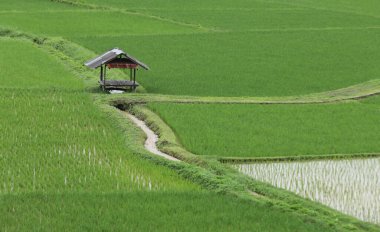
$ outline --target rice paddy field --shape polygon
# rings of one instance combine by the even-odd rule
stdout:
[[[380,158],[373,158],[371,159],[347,160],[321,161],[280,163],[247,164],[235,165],[240,171],[256,179],[270,183],[275,186],[295,192],[300,195],[330,206],[338,210],[370,222],[376,223],[380,222],[379,212],[380,210],[379,173]]]
[[[177,230],[186,224],[188,231],[203,230],[211,222],[211,230],[246,230],[253,227],[274,231],[282,230],[291,231],[300,227],[317,231],[319,227],[314,224],[306,224],[292,214],[278,212],[259,203],[254,203],[206,192],[197,185],[185,180],[169,169],[145,160],[126,146],[126,138],[122,131],[111,123],[110,119],[94,106],[90,96],[82,89],[83,85],[82,80],[74,76],[53,58],[27,41],[2,40],[2,60],[12,52],[26,54],[22,58],[18,57],[17,62],[27,63],[32,60],[30,64],[20,67],[15,73],[6,66],[0,70],[12,80],[2,85],[1,106],[2,123],[1,146],[0,198],[2,215],[0,222],[0,229],[6,231],[47,230],[54,228],[59,230],[149,230],[160,228],[164,230]],[[274,216],[285,223],[275,227],[270,223]],[[33,64],[32,54],[38,58],[38,65]],[[194,211],[203,212],[196,217],[191,216]],[[215,204],[222,208],[209,207]],[[148,223],[145,218],[154,218]],[[33,67],[39,67],[34,73]],[[240,223],[232,223],[238,219]],[[67,226],[68,221],[74,222]],[[171,223],[164,223],[170,219]],[[174,217],[173,210],[177,211]]]
[[[167,124],[173,128],[182,144],[189,150],[196,154],[223,157],[271,157],[334,154],[373,153],[379,153],[380,149],[379,138],[380,140],[379,116],[380,110],[379,97],[372,98],[374,99],[342,103],[323,104],[267,105],[225,104],[183,104],[161,103],[150,103],[149,108],[160,115]]]
[[[318,155],[379,155],[379,98],[375,96],[363,99],[350,99],[351,91],[346,91],[349,100],[323,104],[230,104],[209,100],[221,97],[228,103],[230,99],[300,99],[319,92],[330,97],[332,91],[379,79],[380,3],[374,0],[320,0],[278,0],[274,1],[252,0],[223,1],[115,0],[1,0],[0,5],[0,213],[0,231],[345,231],[378,231],[378,158],[347,161],[321,161],[245,164],[232,168],[215,160],[227,158],[245,159],[283,157],[299,157],[304,159]],[[98,72],[85,69],[82,64],[87,60],[114,47],[119,47],[151,66],[150,72],[138,71],[138,82],[142,85],[136,93],[124,93],[115,97],[100,91],[97,84]],[[185,158],[180,162],[166,161],[151,154],[143,148],[144,134],[116,108],[129,109],[137,102],[144,109],[159,117],[163,122],[151,120],[149,115],[140,115],[160,136],[159,147],[178,146],[171,155]],[[372,83],[370,95],[364,89],[362,98],[380,92],[377,85]],[[127,73],[117,72],[109,75],[118,79],[129,78]],[[190,99],[186,104],[178,104],[177,97]],[[208,98],[209,104],[194,104],[191,98],[201,103]],[[173,131],[173,137],[166,137],[166,131]],[[159,96],[165,96],[167,102],[161,102]]]

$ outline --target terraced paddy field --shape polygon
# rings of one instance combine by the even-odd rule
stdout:
[[[380,74],[376,63],[380,45],[379,34],[380,30],[361,30],[315,31],[277,31],[199,34],[185,35],[137,36],[95,37],[74,38],[75,41],[101,53],[114,45],[126,48],[136,55],[147,58],[146,62],[152,64],[150,72],[144,73],[140,81],[149,92],[182,95],[213,96],[284,96],[299,95],[338,89],[373,79],[377,79]],[[160,59],[156,59],[152,54],[159,54]]]
[[[154,93],[208,96],[284,96],[299,95],[337,89],[378,78],[379,72],[375,65],[378,58],[380,18],[371,14],[351,12],[347,10],[320,9],[316,7],[301,6],[284,3],[245,1],[238,2],[232,7],[230,2],[222,2],[215,11],[210,3],[159,3],[161,8],[147,2],[129,4],[124,2],[116,1],[101,5],[82,5],[75,7],[68,4],[62,4],[63,10],[32,10],[25,12],[4,11],[0,14],[1,26],[7,27],[48,36],[60,36],[76,42],[99,53],[116,46],[124,48],[136,56],[145,57],[146,62],[152,64],[152,70],[142,78],[141,82],[148,91]],[[177,9],[185,4],[190,5],[184,10]],[[120,21],[129,26],[119,27]],[[120,17],[113,17],[116,13]],[[94,4],[99,2],[88,2]]]
[[[372,153],[379,153],[380,149],[379,138],[380,140],[379,115],[380,109],[378,96],[368,100],[354,101],[343,103],[321,104],[295,104],[291,105],[283,104],[256,105],[242,104],[183,104],[161,103],[150,103],[148,107],[161,116],[166,123],[174,130],[182,144],[189,150],[196,154],[223,157],[270,157],[339,154]]]
[[[377,221],[365,219],[330,205],[326,206],[278,187],[259,177],[251,178],[217,160],[225,157],[244,158],[299,157],[303,159],[326,154],[356,156],[379,153],[378,140],[378,97],[353,100],[379,93],[378,55],[380,22],[378,3],[372,0],[294,1],[222,0],[217,5],[212,1],[131,1],[111,0],[106,2],[95,0],[3,0],[0,4],[0,130],[0,231],[84,231],[122,230],[128,231],[379,231]],[[111,96],[100,91],[97,84],[98,72],[84,69],[83,62],[113,47],[119,47],[146,62],[151,68],[150,72],[139,73],[139,81],[142,85],[137,92]],[[119,109],[128,110],[147,123],[159,136],[158,148],[182,161],[172,162],[155,156],[143,148],[145,136]],[[328,104],[305,104],[301,105],[219,104],[224,103],[335,102]],[[110,77],[129,78],[126,72],[114,72]]]
[[[1,39],[1,61],[7,60],[13,64],[27,63],[14,71],[2,62],[1,76],[6,75],[10,80],[3,82],[1,96],[1,109],[2,121],[0,175],[0,197],[2,216],[0,222],[0,230],[9,231],[49,230],[53,228],[60,230],[140,230],[185,230],[190,231],[207,229],[214,230],[246,230],[253,228],[269,231],[319,230],[321,228],[330,228],[322,222],[309,223],[295,214],[269,207],[263,202],[254,202],[216,194],[202,189],[199,185],[181,177],[172,169],[159,165],[151,160],[132,144],[136,130],[125,135],[122,129],[114,125],[108,115],[95,106],[90,95],[83,88],[83,81],[73,75],[53,57],[29,42],[20,40]],[[9,58],[11,52],[25,54],[17,59]],[[285,223],[275,224],[271,221],[275,219]],[[179,164],[178,170],[186,167]]]

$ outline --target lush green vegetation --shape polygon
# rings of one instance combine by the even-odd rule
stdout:
[[[310,31],[243,33],[176,35],[165,36],[111,37],[94,38],[88,37],[73,39],[100,53],[113,45],[124,47],[133,54],[139,57],[143,57],[145,62],[151,65],[152,69],[148,72],[141,73],[139,80],[149,92],[173,94],[196,95],[205,96],[209,95],[218,96],[272,96],[306,94],[312,92],[320,92],[326,90],[331,90],[378,78],[380,73],[376,63],[376,58],[380,52],[380,40],[373,39],[379,37],[379,31],[361,31],[350,30],[346,31]],[[159,58],[151,55],[159,53]]]
[[[83,83],[81,80],[73,78],[71,73],[62,66],[56,65],[56,60],[44,53],[37,50],[35,46],[30,43],[22,43],[19,41],[14,41],[7,39],[0,39],[0,43],[3,45],[0,48],[0,73],[1,77],[0,88],[31,89],[42,90],[40,89],[51,90],[57,89],[62,90],[79,90],[83,89]],[[24,93],[20,93],[14,96],[21,99],[19,95]],[[11,99],[1,99],[8,101]],[[21,53],[22,55],[17,55],[17,53]]]
[[[156,1],[131,2],[118,0],[105,3],[100,1],[84,1],[95,5],[92,10],[79,7],[74,11],[29,12],[25,13],[6,11],[0,14],[0,25],[49,36],[64,36],[99,53],[114,47],[122,47],[152,66],[152,70],[143,74],[140,81],[149,92],[171,94],[210,96],[282,96],[306,94],[337,89],[380,77],[376,61],[379,54],[379,33],[380,19],[368,13],[369,7],[357,8],[358,3],[346,4],[343,10],[334,9],[340,2],[326,3],[327,10],[320,7],[321,3],[304,3],[278,2],[238,1],[233,3],[229,1],[218,2],[218,9],[214,10],[214,4],[207,1],[186,2]],[[348,9],[354,7],[361,11],[352,13]],[[55,3],[65,8],[71,5]],[[198,24],[205,28],[197,28]],[[211,29],[220,30],[216,32]]]
[[[37,230],[49,231],[52,227],[57,231],[84,231],[211,231],[327,231],[331,231],[323,225],[302,222],[300,218],[287,214],[281,213],[264,204],[207,193],[144,193],[138,192],[123,194],[72,194],[58,195],[26,194],[14,196],[9,195],[0,199],[0,212],[2,216],[0,220],[0,229],[7,231],[23,231]]]
[[[311,9],[315,8],[323,10],[338,11],[346,11],[359,14],[372,15],[380,15],[380,3],[376,0],[363,0],[359,1],[355,0],[321,0],[317,1],[305,0],[280,0],[270,1],[254,0],[256,1],[240,0],[232,1],[226,0],[222,0],[217,3],[210,1],[195,0],[191,1],[182,0],[178,0],[174,2],[169,0],[156,1],[154,0],[143,0],[139,1],[127,0],[107,0],[107,6],[111,6],[135,10],[163,9],[176,11],[185,9],[192,9],[205,10],[209,9],[222,10],[235,10],[239,11],[261,9],[283,10],[290,9]],[[105,3],[100,0],[81,0],[84,2],[102,5]]]
[[[182,27],[178,25],[148,18],[142,16],[131,14],[122,14],[118,13],[115,17],[116,12],[86,11],[67,11],[59,12],[53,11],[51,12],[33,12],[20,14],[12,12],[0,14],[1,25],[15,28],[24,31],[37,33],[41,35],[66,37],[77,36],[103,36],[110,35],[114,36],[118,35],[155,34],[170,34],[195,32],[198,30],[187,27]],[[61,20],[65,17],[65,21]]]
[[[216,28],[222,30],[233,31],[270,30],[268,31],[282,29],[287,30],[298,29],[311,30],[320,28],[349,27],[347,28],[372,26],[379,25],[379,19],[377,18],[364,15],[355,15],[345,12],[334,12],[317,9],[310,9],[297,7],[281,6],[271,3],[263,4],[259,7],[253,6],[244,10],[240,8],[236,9],[224,9],[215,10],[211,8],[207,9],[200,9],[195,7],[190,10],[181,10],[149,9],[145,10],[151,14],[186,22],[190,22],[212,28]]]
[[[146,190],[181,190],[198,188],[179,179],[173,172],[142,160],[126,149],[125,144],[126,137],[110,119],[94,106],[88,94],[77,89],[84,86],[82,80],[73,76],[49,56],[32,45],[28,43],[17,41],[1,41],[4,45],[0,57],[5,60],[1,65],[11,65],[12,69],[1,67],[0,76],[5,77],[0,99],[2,124],[1,129],[0,166],[0,193],[40,192],[89,191],[128,191],[141,189]],[[24,56],[9,55],[14,54],[24,54]],[[30,83],[31,88],[27,88]]]
[[[5,77],[0,96],[1,109],[0,114],[2,119],[0,141],[0,211],[2,216],[0,220],[0,228],[5,231],[56,230],[120,230],[143,231],[151,229],[160,230],[223,230],[247,230],[251,228],[268,231],[292,231],[300,229],[311,231],[316,231],[328,225],[307,222],[295,214],[278,210],[262,203],[213,194],[200,189],[200,187],[181,178],[172,170],[147,160],[127,146],[127,140],[136,139],[127,135],[108,117],[94,105],[89,93],[82,90],[83,81],[74,77],[52,57],[34,45],[24,41],[1,39],[3,44],[0,61],[13,67],[18,64],[17,71],[4,65],[0,72],[0,76]],[[15,59],[11,54],[26,54]],[[279,220],[283,223],[272,223]]]
[[[19,13],[21,17],[24,17],[24,13],[34,11],[40,11],[38,12],[45,11],[43,12],[55,10],[53,11],[61,10],[59,11],[66,10],[76,10],[77,8],[70,5],[66,5],[54,3],[53,1],[41,0],[19,0],[15,1],[7,0],[2,0],[1,3],[0,14],[4,13],[9,12]]]
[[[151,93],[206,96],[274,96],[297,95],[332,90],[378,78],[380,73],[376,64],[379,54],[379,20],[374,0],[363,0],[363,5],[350,0],[344,3],[340,0],[317,2],[305,0],[271,2],[239,0],[235,1],[223,0],[216,5],[214,1],[186,1],[76,0],[3,0],[0,4],[0,29],[8,28],[30,34],[0,32],[0,36],[16,36],[24,38],[0,38],[0,115],[2,119],[0,141],[0,231],[57,230],[148,230],[229,231],[246,230],[271,231],[325,231],[337,229],[367,229],[376,228],[288,193],[254,181],[211,159],[186,153],[182,148],[173,147],[189,156],[189,162],[173,163],[152,156],[142,148],[143,134],[108,104],[106,96],[95,91],[97,74],[85,83],[80,79],[91,75],[80,65],[93,53],[79,46],[67,46],[72,41],[97,53],[116,47],[121,47],[150,65],[152,70],[139,76],[138,80]],[[200,155],[227,156],[274,156],[366,152],[378,152],[378,98],[365,101],[326,105],[203,105],[149,104],[175,131],[186,148]],[[228,193],[233,196],[211,193],[200,186],[222,193]],[[155,99],[156,95],[147,94],[147,99]]]
[[[379,105],[375,104],[376,100],[337,104],[305,105],[240,105],[196,104],[192,105],[186,104],[170,104],[152,103],[148,106],[159,114],[177,134],[182,144],[188,149],[196,154],[229,157],[253,157],[288,156],[331,154],[375,153],[380,151]]]
[[[336,0],[325,4],[327,9],[321,8],[322,3],[311,1],[295,4],[289,1],[275,2],[247,1],[219,1],[217,6],[209,1],[175,1],[143,1],[135,2],[114,0],[106,5],[142,12],[148,15],[156,15],[181,22],[189,23],[223,31],[218,33],[212,32],[198,34],[169,36],[141,36],[73,37],[73,40],[87,47],[99,52],[115,45],[125,48],[151,65],[152,69],[140,81],[149,92],[172,94],[211,96],[274,96],[297,95],[331,90],[348,86],[380,77],[376,65],[379,43],[378,36],[379,18],[361,12],[359,5],[375,7],[377,3],[369,2],[359,4],[353,1],[346,3]],[[360,12],[350,12],[349,9],[358,9]],[[88,1],[101,5],[101,1]],[[344,5],[343,10],[337,8],[340,4]],[[152,54],[159,54],[159,58],[152,56]]]

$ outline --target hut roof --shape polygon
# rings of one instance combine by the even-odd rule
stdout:
[[[138,65],[147,70],[149,70],[149,68],[147,65],[133,57],[128,54],[122,50],[117,48],[115,48],[95,58],[84,63],[84,65],[90,68],[92,68],[94,69],[99,67],[104,64],[106,64],[110,62],[116,58],[121,55],[123,58],[123,56],[129,60],[131,62]]]

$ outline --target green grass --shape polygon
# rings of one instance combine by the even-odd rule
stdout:
[[[255,157],[292,156],[330,154],[375,153],[380,153],[380,146],[378,142],[380,138],[379,116],[380,110],[379,104],[372,101],[350,102],[352,103],[313,105],[238,105],[196,104],[192,105],[161,103],[152,103],[148,106],[159,114],[178,136],[184,147],[198,155],[209,155],[223,157]]]
[[[52,227],[57,231],[157,231],[322,231],[332,231],[325,226],[317,223],[308,223],[293,215],[282,213],[264,204],[208,193],[129,193],[125,194],[76,194],[54,195],[26,194],[14,196],[10,195],[0,199],[1,206],[0,211],[2,216],[0,220],[0,229],[4,231],[50,231]]]

